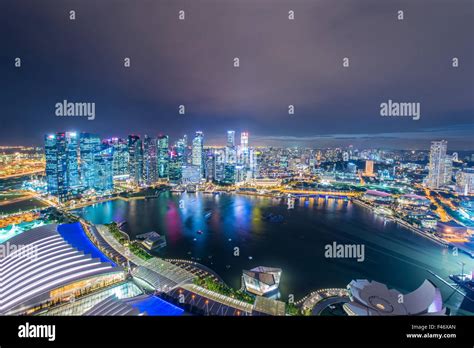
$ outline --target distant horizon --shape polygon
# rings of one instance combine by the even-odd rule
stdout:
[[[247,129],[227,129],[236,131],[236,143],[239,144],[240,132],[249,132],[249,141],[250,147],[268,147],[285,148],[298,147],[319,149],[330,148],[347,148],[351,146],[360,149],[378,149],[400,151],[429,151],[430,145],[432,141],[447,140],[448,144],[448,152],[474,152],[474,147],[470,148],[462,148],[451,145],[457,141],[455,140],[440,136],[429,139],[418,140],[418,142],[425,144],[420,146],[400,146],[383,144],[370,144],[371,136],[366,134],[326,135],[318,135],[311,137],[273,136],[266,136],[254,135]],[[98,135],[101,140],[116,138],[125,139],[130,135],[138,135],[141,139],[146,135],[152,137],[157,137],[161,135],[167,135],[170,139],[170,145],[176,140],[186,135],[190,141],[197,130],[193,132],[187,132],[177,136],[172,136],[164,132],[145,133],[129,132],[105,136],[99,132],[87,131],[83,131],[79,129],[60,129],[42,134],[37,142],[6,144],[0,144],[0,146],[7,147],[21,146],[30,147],[43,147],[44,136],[51,133],[68,132],[89,133]],[[204,135],[204,147],[224,147],[226,141],[225,132],[220,135],[214,135],[208,136],[205,130],[200,129]],[[401,139],[390,137],[385,139],[397,142]],[[364,143],[358,143],[358,139],[363,139]],[[329,141],[334,144],[320,144]]]

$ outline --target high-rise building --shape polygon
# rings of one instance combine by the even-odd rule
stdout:
[[[197,131],[192,144],[192,164],[199,167],[201,171],[201,175],[202,177],[204,173],[203,158],[203,145],[204,141],[203,134],[201,131]]]
[[[242,132],[241,135],[241,144],[242,150],[244,153],[248,152],[249,147],[249,136],[248,132]]]
[[[161,178],[168,178],[169,174],[169,139],[167,135],[162,135],[158,137],[158,177]]]
[[[66,132],[66,140],[67,162],[67,172],[68,186],[69,190],[75,190],[79,189],[81,185],[80,181],[79,168],[79,162],[78,153],[79,149],[78,142],[78,136],[76,132]]]
[[[108,141],[109,145],[113,147],[113,163],[112,161],[113,173],[114,179],[127,179],[129,175],[129,155],[127,141],[123,139],[117,138],[113,138]]]
[[[129,166],[130,180],[135,184],[140,186],[143,182],[143,150],[142,141],[138,135],[129,135],[128,138],[129,160]]]
[[[426,185],[430,188],[434,189],[439,188],[445,184],[446,180],[446,163],[447,141],[443,140],[439,141],[433,141],[431,144],[429,160],[429,173],[426,181]]]
[[[47,187],[48,193],[57,197],[61,202],[75,195],[80,189],[80,182],[78,158],[78,138],[75,132],[61,132],[45,136],[46,177]]]
[[[225,158],[226,154],[225,150],[221,149],[216,149],[214,152],[214,159],[213,157],[214,163],[214,177],[213,179],[218,182],[220,182],[224,181],[225,173]]]
[[[236,181],[236,165],[234,164],[225,164],[224,167],[224,178],[222,182],[225,184],[234,184]]]
[[[457,175],[456,176],[456,190],[459,194],[463,195],[467,195],[474,194],[474,168],[466,168],[460,171],[459,171]]]
[[[80,133],[80,142],[79,146],[80,152],[80,175],[82,187],[86,190],[94,188],[94,168],[95,154],[100,151],[101,147],[101,141],[98,135],[93,134],[89,133]]]
[[[58,133],[45,136],[45,147],[46,169],[46,180],[48,193],[52,195],[57,196],[60,201],[65,200],[68,192],[67,181],[67,162],[66,139],[65,133]]]
[[[144,180],[147,185],[150,185],[154,183],[158,180],[158,161],[157,152],[158,154],[157,145],[157,139],[149,137],[150,136],[145,135],[143,143],[144,164],[143,166],[144,176]]]
[[[235,131],[231,130],[227,131],[227,142],[226,146],[229,147],[235,147]]]
[[[179,155],[179,153],[177,148],[178,147],[174,146],[170,153],[169,172],[169,180],[173,183],[181,183],[182,173],[183,161],[183,157]]]
[[[113,157],[114,147],[104,144],[100,150],[94,154],[94,172],[93,179],[94,177],[93,186],[94,190],[98,192],[102,192],[109,191],[113,190],[114,186],[113,179]]]
[[[366,160],[365,165],[365,170],[364,175],[367,176],[373,176],[374,174],[374,162],[371,160]]]
[[[453,171],[453,160],[451,156],[446,156],[445,161],[444,185],[450,184],[452,183]]]

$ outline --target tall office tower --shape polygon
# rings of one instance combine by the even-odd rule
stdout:
[[[104,192],[113,190],[114,186],[113,179],[113,159],[114,147],[104,144],[101,149],[94,154],[94,172],[93,179],[94,177],[93,188],[98,192]]]
[[[258,155],[257,151],[255,149],[251,149],[249,155],[249,169],[251,174],[250,175],[251,178],[257,178],[258,176],[258,158],[257,160]]]
[[[244,152],[248,152],[249,147],[249,136],[248,132],[242,132],[241,135],[241,143],[242,151]]]
[[[54,134],[45,136],[46,177],[47,187],[48,192],[52,195],[57,196],[60,201],[66,200],[76,194],[80,188],[78,157],[78,143],[77,134],[73,132],[61,132]]]
[[[138,135],[129,135],[128,138],[129,162],[129,166],[130,180],[135,184],[140,186],[143,182],[143,150],[142,141]]]
[[[113,173],[114,179],[124,179],[128,178],[129,174],[128,169],[129,171],[129,155],[127,141],[123,139],[115,138],[111,138],[107,143],[113,147],[113,163],[112,161]]]
[[[343,152],[342,156],[342,160],[345,162],[348,162],[349,160],[349,153],[347,152]]]
[[[214,179],[214,154],[212,150],[207,150],[205,156],[204,164],[205,166],[205,177],[206,181],[213,181]]]
[[[161,178],[168,178],[169,174],[169,139],[167,135],[162,135],[158,137],[158,177]]]
[[[237,171],[236,166],[235,164],[225,164],[224,167],[224,176],[223,183],[231,185],[231,184],[235,184],[236,180]]]
[[[456,191],[462,195],[468,196],[466,195],[474,194],[474,168],[466,168],[462,170],[456,175]]]
[[[65,136],[66,136],[67,165],[67,170],[68,190],[75,190],[79,189],[81,185],[80,181],[79,168],[79,162],[78,153],[79,149],[78,144],[78,137],[76,132],[66,132]]]
[[[97,152],[101,150],[101,141],[98,135],[87,133],[81,133],[79,142],[80,156],[80,175],[82,187],[86,190],[94,188],[94,157]]]
[[[214,152],[214,177],[213,179],[218,182],[222,182],[224,181],[225,173],[225,162],[226,154],[225,150],[221,149],[216,149]]]
[[[184,158],[180,155],[177,146],[174,146],[170,152],[169,171],[169,180],[174,183],[180,183],[182,178],[182,174],[183,162]]]
[[[144,172],[144,180],[147,185],[150,185],[154,183],[158,180],[158,160],[157,153],[158,155],[157,143],[157,139],[149,137],[150,136],[145,135],[143,143],[144,164],[143,168]]]
[[[201,131],[197,131],[192,144],[192,164],[196,166],[199,166],[201,171],[201,176],[203,177],[204,172],[203,159],[203,144],[204,140],[203,138],[203,134]]]
[[[453,160],[451,156],[446,156],[445,161],[445,169],[444,184],[450,184],[452,183],[453,171]]]
[[[364,175],[367,176],[373,176],[374,174],[374,162],[371,160],[366,160],[365,164],[365,168]]]
[[[67,152],[66,137],[65,133],[55,133],[57,134],[45,136],[45,147],[46,169],[46,177],[48,193],[54,196],[57,196],[60,201],[66,200],[68,191],[67,182]]]
[[[229,147],[234,147],[235,145],[235,131],[230,130],[228,131],[227,132],[227,142],[226,146]]]
[[[430,188],[439,188],[445,184],[446,176],[446,159],[447,145],[447,141],[443,140],[439,141],[433,141],[431,144],[429,160],[429,173],[426,181],[426,185]]]

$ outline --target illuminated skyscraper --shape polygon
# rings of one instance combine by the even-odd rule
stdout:
[[[202,131],[197,131],[192,144],[192,164],[199,167],[201,172],[201,176],[203,176],[204,172],[203,159],[203,144],[204,140]]]
[[[129,157],[128,148],[126,140],[117,138],[113,138],[108,141],[109,145],[113,147],[113,160],[112,164],[113,170],[113,175],[115,179],[124,179],[128,178],[129,174],[128,169],[129,171]]]
[[[374,162],[371,160],[366,160],[365,165],[365,170],[364,175],[367,176],[373,176],[374,174]]]
[[[227,142],[226,146],[230,147],[234,147],[235,145],[235,131],[231,130],[230,130],[228,131],[227,132]]]
[[[86,190],[94,188],[94,157],[97,152],[101,150],[101,141],[98,135],[87,133],[81,133],[80,136],[80,174],[82,187]]]
[[[440,141],[434,141],[431,143],[429,163],[429,173],[426,181],[426,185],[430,188],[439,188],[445,184],[447,176],[446,175],[446,159],[447,145],[447,141],[442,140]]]
[[[46,177],[47,187],[48,193],[57,197],[61,202],[75,195],[80,190],[80,183],[78,159],[78,143],[77,134],[73,132],[62,132],[45,136]]]
[[[149,137],[150,136],[145,135],[143,143],[144,163],[143,169],[144,171],[144,180],[147,185],[150,185],[154,183],[158,180],[158,170],[157,143],[157,139]]]
[[[456,191],[462,195],[465,195],[474,194],[474,168],[466,168],[462,170],[456,175]]]
[[[103,192],[113,190],[114,186],[113,181],[113,153],[114,147],[104,144],[100,150],[94,154],[94,179],[93,188],[98,192]]]
[[[220,182],[224,181],[225,174],[224,169],[225,171],[225,158],[226,154],[225,150],[221,149],[216,149],[214,152],[214,159],[213,157],[214,163],[214,180],[218,182]]]
[[[76,132],[66,132],[66,140],[67,162],[67,174],[68,186],[69,190],[75,190],[79,189],[81,185],[80,181],[79,168],[79,162],[78,153],[79,149],[78,144],[78,136]]]
[[[45,146],[46,168],[46,177],[48,193],[57,197],[61,201],[65,200],[68,192],[67,181],[67,162],[66,139],[65,133],[57,133],[45,136]]]
[[[133,183],[140,186],[143,182],[143,152],[142,141],[138,135],[129,135],[128,138],[129,160],[129,168],[130,178]]]
[[[158,137],[158,177],[161,178],[168,178],[169,174],[169,140],[168,136],[164,135]]]
[[[249,147],[249,136],[248,132],[242,132],[241,135],[241,144],[242,150],[244,153],[248,153]]]
[[[174,148],[170,151],[169,173],[169,180],[173,183],[181,183],[182,173],[183,161],[183,157],[179,155],[178,151],[176,147],[172,147]]]

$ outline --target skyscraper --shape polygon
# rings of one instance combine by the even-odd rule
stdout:
[[[128,138],[129,160],[129,166],[130,180],[135,184],[140,186],[143,182],[143,152],[142,141],[138,135],[129,135]]]
[[[113,175],[115,179],[124,179],[128,178],[129,174],[129,155],[127,141],[123,139],[117,138],[113,138],[108,142],[113,148],[113,160],[112,165],[113,171]]]
[[[235,145],[235,131],[231,130],[230,130],[228,131],[227,132],[227,142],[226,146],[230,147],[234,147]]]
[[[447,141],[442,140],[440,141],[433,141],[431,144],[429,160],[429,173],[426,181],[426,185],[430,188],[434,189],[439,188],[445,184],[446,180],[446,161],[447,145]]]
[[[197,131],[192,143],[192,164],[199,167],[201,172],[201,177],[202,177],[204,173],[203,158],[203,144],[204,140],[203,136],[203,132],[199,131]]]
[[[168,178],[169,174],[169,139],[167,135],[162,135],[158,137],[158,177],[161,178]]]
[[[158,180],[158,170],[157,143],[157,139],[149,137],[150,136],[145,135],[143,143],[144,165],[143,164],[144,176],[144,180],[147,185],[150,185],[154,183]]]
[[[374,162],[371,160],[366,160],[365,165],[365,170],[364,175],[367,176],[373,176],[374,174]]]
[[[78,137],[76,132],[66,132],[66,140],[67,162],[67,173],[68,187],[70,190],[79,189],[81,185],[80,181],[79,168],[79,162],[78,153],[79,149],[78,144]]]
[[[45,146],[46,168],[46,177],[48,193],[57,197],[61,201],[65,200],[68,192],[67,181],[67,162],[66,139],[65,133],[57,133],[45,136]]]
[[[456,175],[456,191],[462,195],[465,195],[474,194],[474,168],[466,168],[462,170]]]
[[[214,180],[218,182],[220,182],[224,181],[225,175],[225,158],[226,154],[225,150],[221,149],[215,149],[213,158],[214,164]]]
[[[242,152],[244,153],[248,153],[249,147],[249,136],[248,132],[242,132],[241,135],[241,142]]]
[[[99,192],[103,192],[113,190],[114,186],[113,181],[113,153],[114,147],[104,144],[100,150],[94,154],[94,164],[93,187],[95,191]]]
[[[80,186],[78,159],[78,145],[77,134],[73,132],[60,132],[55,134],[45,136],[46,177],[47,187],[48,193],[57,197],[61,202],[78,193]]]
[[[169,180],[173,183],[181,183],[182,173],[183,161],[183,157],[179,155],[179,153],[177,148],[178,147],[174,146],[170,153],[169,172]]]
[[[80,172],[81,182],[82,186],[85,190],[94,188],[94,168],[95,154],[100,151],[101,147],[101,141],[98,135],[87,133],[81,133],[80,136]]]

